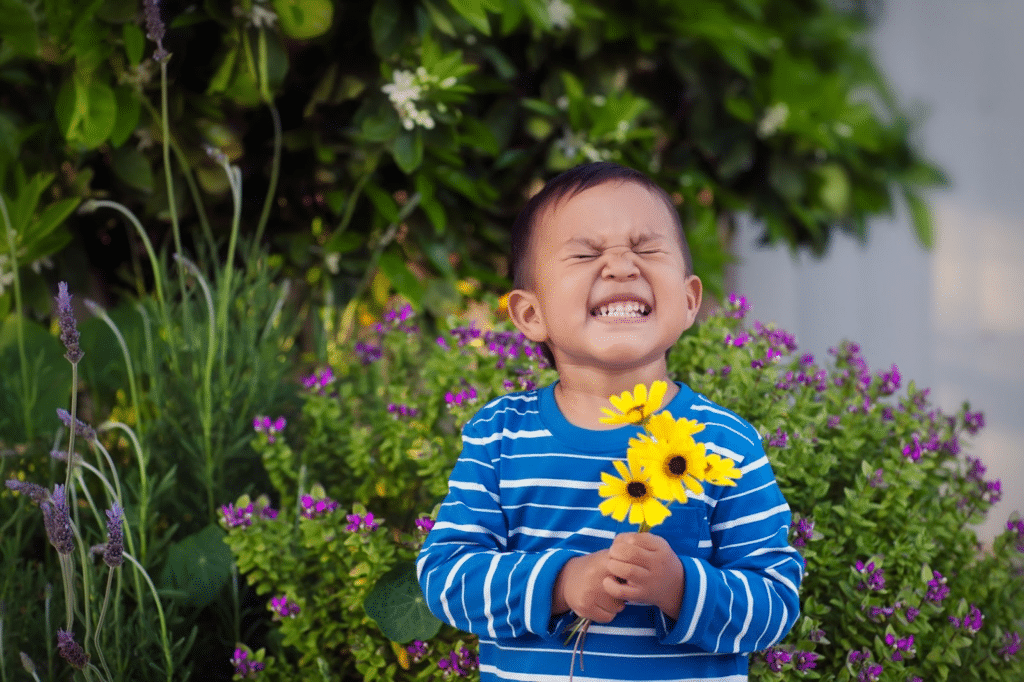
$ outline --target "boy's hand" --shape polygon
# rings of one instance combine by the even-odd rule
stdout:
[[[624,601],[608,594],[604,586],[606,580],[614,580],[607,567],[609,550],[602,550],[595,553],[570,559],[565,565],[557,577],[553,592],[553,602],[552,613],[557,615],[571,609],[578,615],[599,623],[609,623],[624,607]]]
[[[682,599],[684,570],[679,558],[664,538],[650,533],[621,533],[616,536],[608,553],[607,570],[612,574],[604,579],[604,590],[613,598],[658,606],[665,614],[674,619],[678,619]]]

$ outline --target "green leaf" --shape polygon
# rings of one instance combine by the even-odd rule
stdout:
[[[167,560],[162,572],[162,584],[165,588],[183,590],[186,594],[185,603],[200,610],[214,601],[221,590],[229,581],[231,576],[232,556],[230,549],[224,541],[225,533],[217,524],[210,524],[204,529],[185,538],[169,547]]]
[[[107,140],[113,132],[117,116],[117,106],[115,94],[111,87],[101,82],[84,83],[77,78],[65,80],[58,94],[55,106],[58,123],[62,132],[69,143],[80,145],[87,149],[94,149]]]
[[[905,189],[903,194],[909,208],[914,229],[920,243],[927,249],[932,249],[934,245],[934,227],[930,209],[925,201],[924,201],[909,189]]]
[[[403,295],[413,305],[418,308],[421,302],[424,290],[423,285],[409,269],[399,253],[392,250],[383,253],[378,264],[380,269],[397,292]]]
[[[491,30],[485,6],[485,0],[449,0],[450,4],[454,8],[477,30],[486,35],[490,36]]]
[[[141,103],[132,89],[122,85],[115,90],[115,94],[117,106],[117,115],[115,125],[110,135],[110,142],[112,146],[119,147],[126,142],[138,126],[141,110]]]
[[[370,23],[371,33],[375,50],[382,59],[390,59],[395,53],[399,52],[403,43],[403,39],[400,22],[402,14],[400,6],[393,0],[377,0],[374,4],[370,14]]]
[[[129,64],[133,67],[139,66],[144,55],[146,39],[145,35],[139,26],[132,22],[126,22],[122,28],[122,37],[124,44],[126,54],[129,60]]]
[[[374,620],[387,638],[401,645],[416,639],[427,641],[434,637],[439,631],[442,623],[429,611],[416,578],[416,570],[414,564],[403,564],[392,569],[379,579],[364,601],[364,609],[367,615]]]
[[[3,45],[16,54],[28,57],[33,57],[37,54],[39,40],[35,21],[29,7],[21,0],[0,0],[0,34],[3,38]]]
[[[272,0],[272,4],[277,15],[282,32],[288,37],[305,40],[321,36],[330,29],[333,19],[334,8],[331,0]]]
[[[410,174],[418,168],[423,160],[424,148],[421,130],[404,131],[394,139],[390,147],[391,153],[399,167],[405,174]]]
[[[124,146],[114,150],[112,157],[112,167],[116,176],[123,182],[132,187],[147,192],[152,192],[154,185],[154,176],[148,160],[137,148],[130,146]]]

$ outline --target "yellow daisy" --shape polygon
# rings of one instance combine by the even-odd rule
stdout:
[[[735,466],[735,462],[731,459],[714,454],[708,454],[706,458],[705,479],[708,483],[715,485],[728,486],[736,486],[735,479],[741,478],[742,474]]]
[[[660,408],[668,387],[667,381],[656,381],[652,383],[649,393],[646,386],[642,384],[637,384],[632,394],[626,390],[619,396],[612,395],[609,399],[615,409],[602,408],[603,412],[609,416],[599,419],[604,424],[644,424]]]
[[[641,434],[638,438],[630,440],[628,453],[643,467],[644,473],[650,475],[654,494],[661,499],[687,503],[686,488],[698,495],[704,491],[700,483],[704,479],[707,466],[706,446],[693,440],[692,434],[704,426],[688,419],[674,419],[669,413],[662,413],[652,418],[647,426],[649,434]]]
[[[671,513],[665,505],[654,496],[652,487],[647,476],[643,475],[639,466],[631,461],[629,467],[621,461],[613,461],[614,465],[619,474],[620,479],[606,472],[601,473],[602,484],[598,491],[601,496],[607,498],[599,506],[601,513],[621,522],[629,515],[629,522],[639,524],[641,532],[661,523]]]

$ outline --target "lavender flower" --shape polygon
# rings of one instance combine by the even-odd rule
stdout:
[[[389,403],[387,407],[388,412],[397,417],[413,417],[418,415],[419,411],[410,406],[403,404]]]
[[[81,645],[74,641],[73,633],[65,630],[59,629],[57,634],[58,644],[58,650],[61,656],[73,667],[78,670],[84,669],[89,661],[89,656],[84,650]]]
[[[879,390],[882,395],[890,395],[894,393],[899,389],[901,382],[901,375],[896,364],[893,364],[889,372],[879,373],[880,383]]]
[[[248,661],[249,652],[239,647],[235,649],[231,662],[235,669],[235,674],[247,678],[255,678],[258,672],[264,670],[264,663],[257,661]]]
[[[814,539],[814,523],[813,519],[806,518],[802,518],[791,523],[791,530],[795,528],[794,538],[791,542],[792,546],[801,547],[806,546],[807,542]]]
[[[144,0],[145,17],[145,21],[147,29],[147,37],[157,45],[157,49],[154,52],[153,59],[158,62],[164,61],[171,55],[164,47],[162,43],[165,32],[165,25],[161,17],[159,0]]]
[[[964,417],[965,427],[969,433],[976,434],[979,430],[985,426],[985,421],[983,413],[966,411]]]
[[[729,295],[725,316],[737,319],[743,319],[750,309],[749,305],[745,296],[739,296],[734,292]]]
[[[382,357],[383,353],[380,347],[360,341],[355,344],[355,351],[357,356],[363,365],[368,365],[378,360]]]
[[[773,447],[786,447],[788,440],[788,434],[780,428],[778,428],[774,436],[770,437],[768,444]]]
[[[322,370],[317,370],[312,374],[302,378],[302,383],[305,388],[317,393],[320,395],[325,395],[325,388],[334,381],[335,377],[331,368],[327,367]]]
[[[88,441],[96,440],[97,436],[96,431],[90,426],[81,421],[76,418],[74,421],[74,427],[76,435]],[[72,428],[72,418],[69,412],[59,407],[56,411],[58,417],[67,428]]]
[[[111,568],[117,568],[123,564],[123,529],[122,520],[123,510],[121,506],[115,502],[110,510],[106,510],[107,522],[107,540],[103,555],[104,562]]]
[[[68,555],[74,551],[74,536],[71,524],[69,512],[66,500],[65,485],[56,484],[53,493],[49,495],[48,499],[40,503],[44,518],[44,526],[48,537],[51,543],[60,554]]]
[[[910,635],[904,638],[897,638],[892,632],[885,635],[885,643],[894,650],[891,655],[891,661],[898,662],[915,655],[916,651],[914,647],[914,636]]]
[[[430,532],[435,525],[435,521],[428,517],[423,517],[416,519],[415,524],[420,532],[425,534]]]
[[[20,481],[15,479],[10,479],[5,482],[6,487],[15,492],[25,495],[39,505],[48,498],[49,494],[47,490],[41,486],[33,483]]]
[[[254,519],[271,520],[276,519],[278,512],[266,505],[258,507],[251,502],[247,504],[236,508],[234,504],[229,504],[221,506],[220,510],[222,515],[221,520],[222,525],[229,529],[236,527],[247,527],[251,526]]]
[[[67,283],[62,281],[58,285],[58,294],[55,298],[57,305],[58,317],[60,332],[60,338],[66,349],[65,357],[73,364],[77,364],[82,358],[84,354],[81,350],[79,344],[79,334],[71,303],[71,296],[68,292]]]
[[[920,458],[922,454],[922,448],[919,434],[916,433],[912,435],[912,442],[903,447],[902,452],[903,456],[912,461],[917,462]]]
[[[353,532],[361,531],[364,532],[372,532],[380,526],[374,520],[374,516],[372,512],[368,512],[366,515],[352,514],[347,515],[346,518],[349,522],[346,527],[346,531]]]

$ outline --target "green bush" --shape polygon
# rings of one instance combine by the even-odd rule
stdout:
[[[1014,518],[991,546],[981,547],[974,529],[1000,495],[999,482],[984,479],[984,465],[967,454],[968,439],[984,422],[966,403],[958,413],[947,416],[928,402],[928,392],[910,384],[903,396],[898,368],[872,374],[853,343],[842,343],[829,361],[798,354],[794,339],[782,329],[744,324],[745,302],[734,295],[725,309],[682,338],[669,357],[672,376],[744,416],[759,429],[781,487],[795,515],[790,539],[807,561],[800,620],[782,644],[752,657],[752,680],[789,679],[796,671],[809,679],[844,680],[1008,680],[1024,674],[1024,656],[1018,653],[1024,608],[1024,522]],[[408,307],[334,352],[333,367],[306,378],[300,419],[278,431],[268,419],[257,422],[256,448],[261,451],[282,510],[274,520],[260,516],[261,505],[244,498],[224,510],[230,545],[241,570],[262,595],[299,604],[299,613],[273,617],[280,634],[267,637],[266,676],[273,680],[330,669],[337,680],[343,669],[367,679],[426,679],[459,658],[465,641],[424,611],[409,570],[423,535],[419,528],[446,491],[445,481],[460,449],[459,426],[492,396],[553,380],[554,372],[536,365],[537,356],[505,323],[486,316],[473,326],[453,319],[439,341],[415,328]],[[383,594],[406,607],[393,614],[379,608]],[[319,501],[323,511],[307,519]]]

